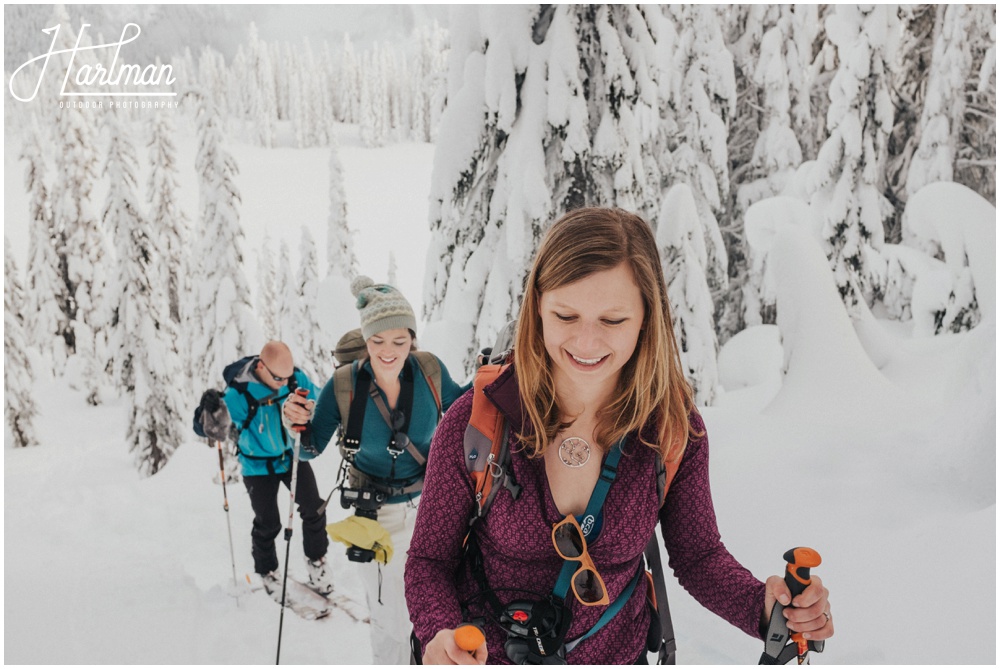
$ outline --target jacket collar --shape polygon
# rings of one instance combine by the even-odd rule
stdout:
[[[515,366],[511,363],[493,382],[484,387],[483,391],[487,398],[498,408],[508,421],[511,426],[516,426],[518,432],[523,434],[532,429],[530,424],[525,424],[526,418],[519,392],[519,386]]]

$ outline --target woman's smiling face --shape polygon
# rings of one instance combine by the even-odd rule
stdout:
[[[539,302],[545,348],[553,363],[553,377],[557,388],[564,392],[579,384],[599,384],[610,389],[617,383],[621,370],[634,353],[644,319],[643,299],[629,269],[624,263],[612,269],[596,272],[578,281],[544,292]]]
[[[366,342],[368,353],[373,369],[382,375],[394,378],[400,373],[410,352],[413,339],[408,329],[404,328],[383,331],[371,336]]]

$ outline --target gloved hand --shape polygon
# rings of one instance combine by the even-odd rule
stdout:
[[[200,401],[200,406],[203,411],[210,413],[215,412],[219,408],[222,403],[222,393],[215,389],[208,389],[203,394]]]
[[[218,442],[224,442],[228,440],[231,427],[231,419],[226,405],[222,400],[222,394],[218,391],[210,388],[202,396],[200,406],[202,411],[201,416],[202,429],[209,439]]]

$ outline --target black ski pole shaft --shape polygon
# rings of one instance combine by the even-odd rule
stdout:
[[[785,584],[789,588],[792,599],[802,593],[811,583],[810,569],[819,566],[822,561],[818,552],[813,549],[804,547],[798,547],[786,551],[783,557],[787,563],[784,578]],[[798,650],[798,664],[806,663],[809,650],[808,641],[802,637],[801,633],[794,633],[790,638],[797,643]]]
[[[235,565],[234,548],[233,544],[227,491],[226,486],[226,475],[224,461],[224,456],[221,441],[215,440],[214,442],[218,453],[220,470],[220,479],[222,486],[224,501],[224,510],[226,514],[226,518],[231,560],[232,573],[234,588],[237,584]],[[239,606],[239,599],[237,596],[237,606]]]
[[[286,551],[282,589],[281,610],[279,621],[279,631],[277,647],[276,664],[280,664],[280,654],[286,596],[288,565],[290,554],[290,544],[293,532],[296,487],[297,483],[297,473],[300,456],[301,438],[301,433],[305,426],[293,426],[294,435],[293,456],[290,485],[290,498],[288,522],[284,532],[286,543]],[[309,392],[305,389],[300,388],[295,391],[298,395],[305,397]]]

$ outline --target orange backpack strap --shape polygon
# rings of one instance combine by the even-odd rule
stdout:
[[[477,506],[475,516],[470,519],[470,526],[485,515],[500,487],[508,487],[516,498],[520,491],[509,476],[509,464],[508,433],[506,421],[498,408],[484,393],[484,388],[497,379],[508,365],[483,365],[477,369],[473,384],[474,390],[472,412],[463,440],[465,461],[472,482]]]

